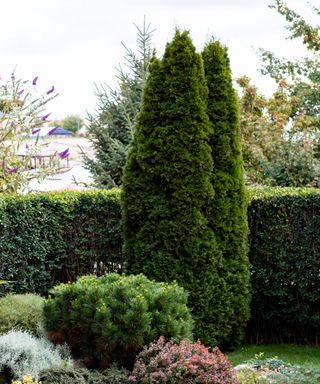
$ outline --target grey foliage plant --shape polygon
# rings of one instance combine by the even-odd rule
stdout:
[[[40,371],[56,366],[70,366],[72,361],[68,350],[66,346],[55,346],[45,338],[38,338],[24,331],[11,331],[0,336],[0,371],[9,371],[13,377],[18,379],[27,374],[31,374],[33,377],[38,378]]]

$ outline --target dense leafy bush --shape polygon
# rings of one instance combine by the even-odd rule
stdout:
[[[239,115],[237,100],[237,96],[232,84],[232,77],[227,49],[218,41],[212,40],[206,46],[202,54],[206,78],[209,91],[208,98],[207,112],[212,129],[209,138],[209,143],[212,150],[213,163],[211,177],[212,186],[215,192],[206,206],[206,213],[209,224],[216,236],[218,247],[222,254],[222,263],[218,273],[224,280],[224,289],[220,288],[220,294],[211,305],[211,309],[215,316],[215,321],[210,324],[208,328],[219,344],[226,346],[235,346],[243,341],[245,328],[249,315],[250,292],[249,283],[248,239],[247,216],[247,200],[245,194],[243,171],[243,164],[240,140]]]
[[[0,334],[9,331],[13,329],[17,329],[32,332],[30,333],[36,334],[41,320],[43,298],[37,295],[32,294],[16,295],[9,294],[5,297],[0,299]]]
[[[141,110],[137,120],[133,142],[124,171],[122,197],[126,269],[128,273],[142,273],[159,281],[176,281],[190,293],[189,301],[195,321],[195,334],[208,344],[214,344],[216,340],[213,329],[218,317],[215,305],[219,302],[224,283],[219,274],[221,255],[215,241],[214,231],[209,227],[204,213],[208,199],[214,193],[210,181],[212,169],[212,161],[208,139],[210,127],[206,113],[206,102],[207,90],[201,56],[197,53],[187,32],[177,31],[172,42],[168,43],[162,60],[153,59],[145,88]]]
[[[211,352],[203,345],[200,342],[192,344],[189,340],[182,340],[179,345],[172,341],[166,342],[162,336],[159,340],[144,348],[142,352],[138,355],[130,379],[134,383],[145,384],[149,383],[166,384],[194,383],[201,384],[211,383],[216,384],[237,384],[238,382],[234,372],[227,358],[216,348]]]
[[[305,342],[318,343],[320,335],[320,299],[319,280],[320,250],[320,195],[317,191],[305,189],[275,188],[250,190],[251,202],[248,213],[250,229],[250,248],[251,278],[253,289],[253,295],[251,307],[251,318],[248,328],[248,342]]]
[[[0,294],[10,290],[17,293],[34,292],[44,295],[57,283],[75,280],[80,275],[93,273],[102,274],[106,272],[121,270],[122,260],[122,243],[120,231],[120,218],[119,195],[117,191],[109,192],[99,192],[80,193],[74,192],[33,194],[25,196],[0,196],[0,279],[12,281],[10,284],[0,285]]]
[[[121,276],[114,273],[98,278],[94,276],[85,276],[70,284],[63,284],[55,288],[52,292],[53,297],[48,299],[44,306],[44,325],[49,334],[50,339],[54,341],[67,342],[75,356],[81,358],[88,367],[108,368],[113,361],[125,366],[129,366],[133,363],[135,355],[145,345],[161,335],[182,338],[191,336],[192,319],[186,305],[188,295],[175,283],[171,284],[157,283],[149,280],[142,275],[134,276]]]
[[[22,378],[25,374],[30,374],[34,377],[37,378],[40,371],[53,366],[70,365],[71,361],[68,351],[65,347],[56,347],[46,339],[42,338],[37,338],[27,332],[17,331],[11,331],[0,336],[0,372],[7,372],[14,378]]]

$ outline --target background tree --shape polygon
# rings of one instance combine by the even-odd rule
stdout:
[[[219,275],[221,256],[217,247],[213,230],[208,227],[205,212],[206,204],[213,191],[210,180],[212,169],[212,160],[208,143],[209,124],[206,112],[207,88],[205,82],[202,59],[197,53],[187,32],[181,33],[177,30],[173,41],[167,44],[162,60],[153,59],[145,89],[141,108],[134,134],[133,144],[129,152],[124,174],[122,192],[123,223],[125,239],[126,273],[143,273],[154,279],[169,281],[175,280],[189,292],[189,305],[194,315],[196,337],[202,340],[208,345],[214,345],[221,340],[221,336],[217,319],[224,314],[221,309],[226,288],[224,281]]]
[[[140,108],[143,86],[146,80],[148,73],[148,69],[152,51],[151,46],[151,41],[153,32],[148,25],[144,22],[142,30],[136,27],[138,33],[137,40],[138,51],[136,53],[124,45],[126,51],[125,58],[125,69],[119,66],[118,73],[118,89],[114,90],[104,84],[100,86],[96,86],[97,105],[95,113],[88,115],[89,124],[88,129],[89,138],[95,151],[95,158],[90,158],[83,153],[85,166],[92,174],[96,185],[101,188],[112,188],[121,185],[122,173],[126,158],[128,147],[132,140],[133,130],[137,114]]]
[[[260,55],[262,60],[263,66],[261,70],[262,74],[270,76],[277,81],[280,79],[286,79],[289,85],[290,95],[295,96],[299,102],[296,105],[296,107],[292,114],[293,119],[298,114],[302,112],[307,115],[314,116],[319,130],[320,126],[320,105],[319,101],[320,97],[320,26],[314,26],[307,22],[303,17],[292,10],[282,0],[274,0],[270,7],[277,10],[278,13],[284,16],[288,24],[287,28],[291,33],[289,37],[291,39],[301,38],[308,52],[308,56],[302,58],[298,60],[292,60],[276,57],[274,53],[260,48]],[[320,10],[314,7],[315,14],[320,15]]]
[[[52,121],[49,125],[53,127],[58,126],[59,126],[76,134],[79,130],[84,124],[84,119],[78,115],[69,115],[64,118],[65,119],[60,120],[56,120]]]
[[[216,234],[218,248],[222,253],[223,262],[219,270],[219,274],[224,280],[227,287],[227,291],[224,297],[220,316],[215,320],[219,325],[220,333],[220,343],[229,346],[236,346],[243,340],[245,327],[249,316],[249,305],[250,299],[249,278],[247,210],[243,173],[243,163],[241,149],[239,119],[239,111],[236,94],[232,84],[232,78],[227,49],[218,41],[212,40],[206,46],[202,54],[209,93],[208,98],[207,112],[211,127],[209,142],[212,151],[213,165],[211,176],[211,182],[215,193],[207,205],[206,212],[209,225]]]
[[[319,26],[314,26],[307,22],[303,17],[292,10],[282,0],[274,0],[270,7],[274,9],[284,17],[288,23],[287,28],[290,32],[290,39],[301,38],[308,51],[308,56],[297,60],[293,60],[277,57],[274,53],[260,48],[260,55],[262,62],[261,73],[274,79],[277,85],[277,91],[269,98],[263,97],[245,76],[237,80],[242,92],[241,101],[241,131],[247,183],[261,183],[270,185],[291,186],[318,186],[320,173],[319,159],[320,97],[320,41]],[[315,13],[319,15],[319,10],[314,8]]]
[[[250,83],[250,79],[246,77],[237,79],[241,92],[240,104],[241,114],[241,136],[246,179],[247,184],[263,184],[277,186],[317,186],[320,173],[320,165],[316,155],[317,137],[315,133],[317,129],[315,118],[302,112],[292,117],[300,101],[298,97],[291,94],[290,85],[283,79],[278,79],[278,90],[269,98],[264,97],[255,86]]]

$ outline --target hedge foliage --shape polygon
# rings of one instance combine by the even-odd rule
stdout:
[[[48,290],[60,282],[74,281],[81,274],[96,273],[100,275],[107,271],[121,271],[122,260],[122,244],[120,228],[120,216],[119,195],[118,191],[106,192],[99,191],[86,193],[68,192],[32,194],[25,196],[18,195],[6,196],[1,196],[0,203],[0,280],[10,280],[9,284],[0,284],[0,293],[7,291],[13,291],[17,293],[34,292],[43,295],[47,294]]]
[[[320,280],[319,276],[320,260],[320,191],[316,189],[284,188],[256,188],[248,189],[249,200],[248,217],[250,233],[249,238],[249,253],[251,264],[251,278],[253,286],[253,298],[251,308],[251,318],[247,332],[247,340],[252,342],[291,341],[301,341],[319,342],[320,332]],[[38,195],[11,197],[0,197],[0,278],[17,281],[4,287],[19,292],[37,292],[42,294],[60,281],[72,280],[79,274],[91,274],[95,263],[89,259],[99,260],[111,270],[120,269],[123,262],[121,233],[119,224],[120,218],[120,204],[118,191],[112,192],[88,192],[46,193]],[[99,274],[104,271],[100,267]]]
[[[304,342],[319,343],[320,333],[320,195],[319,190],[296,188],[258,188],[249,190],[250,204],[248,215],[250,231],[250,248],[251,278],[253,289],[253,296],[251,306],[251,319],[248,326],[248,340],[255,343],[264,342]]]

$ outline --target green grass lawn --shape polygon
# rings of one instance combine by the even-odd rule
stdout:
[[[276,357],[284,361],[289,363],[303,366],[309,368],[320,369],[320,346],[295,345],[277,344],[272,345],[247,345],[233,352],[226,353],[234,366],[252,358],[257,354],[263,352],[266,358],[272,357]]]

